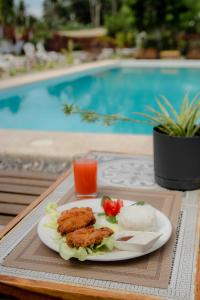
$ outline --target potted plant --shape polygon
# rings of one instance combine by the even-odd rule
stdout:
[[[159,101],[160,112],[150,109],[154,115],[153,120],[158,123],[153,130],[154,158],[154,168],[155,180],[160,186],[171,189],[182,190],[191,190],[200,188],[200,124],[197,124],[200,113],[200,101],[197,101],[197,98],[190,102],[188,101],[188,97],[186,96],[183,102],[179,113],[177,113],[167,99],[163,98],[166,105],[165,107]]]
[[[140,113],[136,113],[146,118],[144,122],[153,125],[154,163],[154,167],[155,181],[161,186],[169,189],[184,190],[191,190],[200,188],[200,125],[199,121],[200,115],[200,101],[198,95],[190,102],[187,94],[183,101],[179,112],[177,112],[169,101],[163,96],[161,97],[162,101],[158,99],[156,101],[159,108],[158,111],[151,107],[148,107],[148,111],[152,114]],[[141,122],[142,121],[117,115],[104,115],[91,111],[82,110],[78,107],[72,104],[66,104],[64,107],[64,111],[66,115],[75,114],[80,114],[84,121],[91,122],[103,121],[103,124],[110,125],[117,121]]]

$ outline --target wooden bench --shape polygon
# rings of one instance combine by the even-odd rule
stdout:
[[[10,171],[0,171],[0,229],[10,221],[28,205],[47,189],[57,178],[60,175],[56,174],[53,174],[41,172],[19,171],[14,171],[8,170]]]

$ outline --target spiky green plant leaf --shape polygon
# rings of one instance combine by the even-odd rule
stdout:
[[[112,125],[118,121],[138,123],[144,123],[153,126],[157,126],[159,130],[171,136],[180,136],[191,137],[196,135],[200,135],[200,92],[190,102],[188,93],[185,95],[180,108],[179,112],[175,109],[171,102],[164,96],[156,99],[158,110],[157,110],[150,106],[147,107],[149,113],[133,112],[133,114],[137,115],[145,119],[144,120],[140,120],[119,115],[113,114],[109,115],[105,114],[101,114],[93,111],[88,111],[82,110],[78,107],[72,104],[68,104],[64,105],[64,111],[65,115],[78,114],[81,116],[82,120],[90,123],[95,122],[101,121],[103,125],[108,126]]]

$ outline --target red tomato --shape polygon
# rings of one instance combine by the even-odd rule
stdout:
[[[105,212],[106,215],[109,216],[115,216],[119,213],[121,208],[123,205],[123,201],[119,199],[118,199],[115,201],[108,198],[109,199],[105,199],[103,203],[103,208]]]

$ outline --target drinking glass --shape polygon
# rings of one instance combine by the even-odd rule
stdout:
[[[77,198],[81,199],[86,198],[95,198],[97,195],[97,160],[91,157],[83,155],[78,155],[74,157],[73,162],[74,175],[75,191]]]

